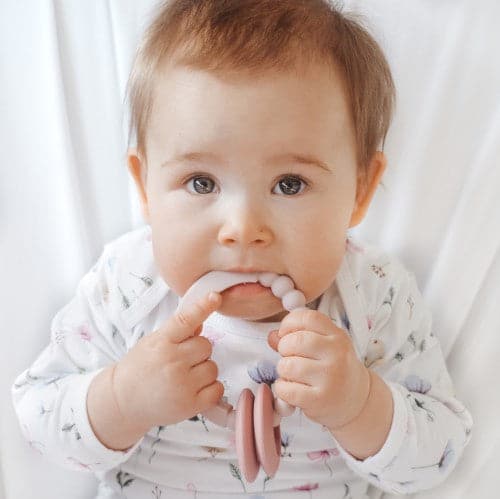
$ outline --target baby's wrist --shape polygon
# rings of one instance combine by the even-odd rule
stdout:
[[[362,387],[358,393],[357,401],[354,408],[350,408],[349,412],[342,417],[342,419],[337,418],[336,421],[326,427],[332,432],[336,432],[344,429],[355,423],[363,414],[369,404],[370,399],[373,393],[372,390],[372,374],[370,370],[362,365],[364,373]]]
[[[393,418],[394,407],[391,389],[382,378],[376,373],[370,370],[369,371],[371,378],[371,387],[367,403],[359,415],[355,419],[344,426],[329,429],[338,443],[345,451],[349,453],[357,459],[362,460],[379,452],[388,438]]]
[[[135,434],[143,435],[154,425],[149,423],[144,420],[144,416],[139,417],[135,412],[132,404],[127,399],[126,392],[127,394],[126,385],[122,380],[121,382],[120,372],[121,363],[117,361],[110,369],[109,378],[110,396],[112,397],[114,405],[116,409],[117,421],[125,432]],[[123,386],[125,386],[125,390],[122,390]]]
[[[95,377],[90,385],[87,397],[87,409],[89,421],[92,429],[97,439],[106,447],[113,450],[125,451],[135,444],[148,430],[133,424],[123,415],[117,402],[116,396],[113,385],[113,380],[115,372],[116,364],[106,368]]]

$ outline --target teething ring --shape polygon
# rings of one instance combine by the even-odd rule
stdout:
[[[247,388],[242,391],[239,397],[236,410],[228,403],[223,400],[203,413],[209,420],[222,427],[234,429],[237,456],[240,469],[248,482],[254,481],[261,466],[269,477],[274,476],[279,466],[281,446],[280,419],[294,413],[294,407],[277,398],[275,407],[272,391],[265,383],[259,385],[256,396]],[[270,272],[244,274],[235,272],[211,271],[194,283],[182,299],[182,304],[186,306],[200,299],[211,290],[220,292],[234,285],[247,282],[259,282],[262,286],[270,287],[274,295],[282,300],[283,308],[289,311],[305,308],[306,299],[303,293],[295,288],[291,277]]]
[[[240,393],[236,409],[235,428],[235,439],[237,456],[240,468],[245,478],[249,482],[253,482],[257,476],[260,466],[257,458],[254,435],[254,396],[250,389],[246,388]]]
[[[271,390],[267,384],[263,383],[258,387],[253,410],[255,443],[258,459],[263,469],[269,477],[273,477],[278,468],[280,460],[281,440],[280,425],[273,427],[274,414],[273,399],[273,395]]]

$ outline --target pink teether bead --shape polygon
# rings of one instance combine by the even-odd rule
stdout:
[[[294,289],[294,284],[292,280],[287,276],[281,275],[271,284],[271,289],[273,293],[276,297],[281,298],[285,295],[290,291]]]
[[[278,469],[280,460],[281,440],[280,426],[273,426],[274,415],[272,391],[267,384],[263,383],[258,386],[254,401],[253,414],[255,445],[258,460],[264,471],[269,477],[273,477]]]
[[[235,429],[235,442],[239,466],[242,473],[246,480],[250,483],[254,481],[258,473],[260,467],[260,463],[257,454],[254,429],[254,402],[255,398],[253,394],[249,389],[245,388],[240,394],[236,408]]]

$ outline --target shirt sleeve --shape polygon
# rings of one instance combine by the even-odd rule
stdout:
[[[339,451],[350,468],[376,487],[391,493],[408,494],[435,487],[445,480],[456,465],[470,439],[473,422],[470,413],[457,398],[445,363],[440,344],[431,327],[431,315],[417,287],[415,276],[401,268],[396,277],[385,290],[377,308],[367,319],[370,328],[370,338],[364,360],[366,366],[381,376],[391,390],[394,403],[393,419],[387,439],[378,453],[363,460],[358,460],[339,446]],[[372,269],[380,277],[386,275],[373,265]]]
[[[118,315],[110,305],[110,282],[114,260],[112,253],[106,248],[92,269],[80,280],[74,298],[56,314],[51,323],[50,343],[41,353],[31,366],[18,376],[12,387],[12,397],[15,410],[23,433],[31,447],[52,461],[67,468],[91,472],[108,470],[127,460],[140,444],[142,439],[125,452],[108,449],[96,437],[89,422],[86,406],[88,388],[94,377],[107,366],[113,364],[125,354],[126,344],[120,327]]]

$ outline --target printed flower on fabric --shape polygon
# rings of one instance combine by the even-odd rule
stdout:
[[[123,489],[130,486],[135,480],[135,478],[132,478],[132,475],[121,470],[116,474],[115,479],[121,490],[123,491]]]
[[[291,490],[300,491],[308,491],[315,490],[319,488],[319,484],[317,483],[308,483],[300,486],[296,486]]]
[[[414,411],[418,411],[421,410],[426,412],[426,416],[428,420],[428,421],[432,422],[435,420],[435,416],[433,412],[426,405],[427,401],[418,399],[416,396],[412,395],[412,393],[408,393],[406,397],[409,399],[411,406]]]
[[[196,497],[198,491],[197,490],[196,486],[192,482],[188,482],[186,486],[186,490],[189,491],[194,492],[194,497]]]
[[[240,469],[236,464],[230,462],[229,465],[230,473],[235,479],[239,480],[240,483],[242,487],[244,493],[246,494],[247,491],[245,485]]]
[[[162,491],[158,484],[155,484],[152,490],[151,491],[152,497],[155,499],[160,499],[162,495]]]
[[[375,275],[380,278],[382,278],[386,277],[385,267],[386,267],[390,264],[388,263],[382,265],[371,264],[370,268]]]
[[[219,447],[207,446],[201,446],[202,449],[206,452],[213,458],[217,457],[217,455],[226,452],[227,449]],[[206,458],[202,458],[199,460],[203,459],[204,460]]]
[[[89,471],[89,472],[93,471],[92,466],[88,464],[83,463],[75,458],[69,456],[67,457],[66,458],[66,462],[73,465],[78,467],[83,470]],[[101,463],[97,463],[95,464],[99,464]]]
[[[213,346],[214,346],[222,340],[226,333],[222,332],[207,325],[203,325],[202,334],[202,336],[206,337],[210,342]]]
[[[405,387],[410,391],[417,392],[422,394],[426,394],[432,387],[431,383],[429,381],[425,380],[414,374],[407,376],[404,382]]]
[[[257,383],[265,383],[271,386],[279,377],[274,363],[266,360],[258,361],[257,365],[247,369],[248,374],[251,379]]]
[[[131,272],[128,273],[133,276],[142,281],[144,285],[148,288],[152,286],[154,282],[152,278],[146,275],[138,275]]]
[[[31,434],[30,430],[28,426],[24,424],[22,427],[23,433],[27,440],[30,447],[41,455],[43,455],[43,454],[45,450],[45,444],[41,442],[36,441],[31,438]]]
[[[86,323],[76,325],[75,327],[67,330],[56,330],[53,336],[56,344],[63,344],[69,335],[73,335],[78,336],[81,340],[90,342],[92,339],[92,331],[91,327],[88,322],[84,322]]]
[[[370,333],[373,327],[374,322],[373,320],[373,316],[366,316],[367,326]]]
[[[339,456],[339,451],[335,448],[331,449],[327,449],[316,451],[308,452],[307,455],[310,460],[317,461],[321,461],[329,471],[331,477],[333,473],[332,469],[329,465],[327,461],[330,460],[331,456]]]
[[[281,453],[281,457],[292,457],[291,453],[288,449],[293,439],[294,435],[288,433],[283,431],[281,431],[281,446],[282,448]]]
[[[81,339],[85,341],[91,341],[92,337],[91,333],[91,329],[88,323],[85,323],[78,327],[77,332]]]

